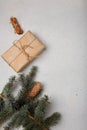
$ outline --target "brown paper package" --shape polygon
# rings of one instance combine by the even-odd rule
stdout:
[[[38,57],[38,56],[45,48],[44,44],[39,41],[38,39],[32,32],[28,31],[25,35],[14,43],[12,47],[7,50],[2,56],[3,59],[17,72],[19,72],[26,66],[34,59]]]

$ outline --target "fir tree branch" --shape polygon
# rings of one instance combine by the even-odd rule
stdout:
[[[21,89],[16,98],[16,103],[19,104],[19,108],[26,103],[27,100],[29,100],[28,95],[29,92],[32,88],[36,82],[35,83],[34,81],[30,83],[29,86]]]
[[[21,86],[24,87],[27,85],[26,76],[24,74],[20,74],[18,80],[19,81],[20,81]]]
[[[10,130],[10,128],[6,126],[5,128],[4,126],[4,130]]]
[[[34,80],[35,74],[36,76],[37,68],[38,67],[32,67],[32,68],[29,74],[27,75],[22,74],[16,79],[15,77],[11,77],[9,80],[9,81],[5,86],[0,96],[0,124],[7,120],[8,119],[10,119],[10,121],[4,129],[5,130],[13,130],[13,128],[17,128],[21,126],[22,125],[24,129],[25,130],[49,130],[51,125],[52,126],[55,125],[59,121],[61,117],[60,113],[54,113],[50,116],[46,118],[45,119],[46,109],[49,102],[48,101],[48,96],[44,96],[42,99],[38,98],[39,93],[36,94],[38,95],[33,98],[29,97],[29,95],[32,89],[32,93],[34,92],[32,88],[34,88],[34,86],[36,83]],[[17,96],[15,97],[11,94],[12,90],[12,87],[20,84],[21,84],[21,89]],[[16,81],[18,82],[15,82]],[[18,84],[15,84],[16,83]]]
[[[23,106],[22,107],[22,108],[14,114],[11,120],[5,128],[7,128],[11,129],[15,127],[17,128],[17,127],[21,126],[21,125],[23,121],[23,119],[24,121],[27,116],[29,112],[28,111],[28,107],[29,106],[25,105]]]
[[[51,125],[52,126],[56,125],[61,118],[61,114],[57,112],[53,113],[50,117],[48,117],[44,120],[44,124],[48,129]]]
[[[32,130],[33,126],[34,126],[34,122],[32,120],[28,122],[27,123],[27,124],[23,126],[24,129],[22,130]]]
[[[33,81],[35,76],[36,76],[37,68],[38,67],[34,66],[30,69],[32,70],[28,73],[30,74],[24,75],[25,74],[20,74],[18,79],[20,82],[22,87],[28,87],[31,81],[32,82]]]
[[[34,121],[34,124],[37,125],[38,128],[36,128],[36,126],[34,127],[38,130],[38,129],[43,130],[49,130],[43,125],[44,124],[36,120],[35,119],[33,116],[29,115],[28,116],[29,118]],[[38,126],[39,126],[40,127],[38,127]]]
[[[11,76],[13,77],[10,77],[8,82],[3,89],[1,95],[5,97],[6,97],[10,96],[11,92],[11,88],[12,88],[15,80],[15,76]]]
[[[3,98],[0,98],[0,112],[3,110],[5,105],[4,102]]]
[[[17,104],[21,105],[20,106],[24,104],[26,99],[29,97],[27,97],[29,92],[29,90],[30,92],[33,86],[34,86],[36,82],[34,81],[33,80],[35,76],[37,71],[37,67],[35,66],[33,66],[29,74],[25,76],[26,75],[22,74],[19,76],[19,80],[21,84],[22,88],[18,94],[16,98],[17,98]],[[29,100],[29,99],[28,98],[28,100]]]
[[[30,74],[25,77],[29,77],[30,82],[31,81],[35,79],[34,78],[36,75],[37,71],[37,67],[35,66],[34,65],[31,69],[30,73],[28,73]]]
[[[40,121],[43,120],[44,116],[45,116],[45,112],[48,102],[48,96],[44,96],[41,100],[39,100],[37,107],[35,109],[35,115],[34,115],[36,120]]]
[[[10,109],[5,109],[1,112],[0,113],[0,124],[4,123],[6,120],[7,120],[13,115],[14,111]]]

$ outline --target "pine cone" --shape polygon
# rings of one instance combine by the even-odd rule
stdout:
[[[36,83],[33,87],[31,91],[29,92],[28,97],[33,98],[39,93],[42,88],[42,84],[40,82],[36,82]]]

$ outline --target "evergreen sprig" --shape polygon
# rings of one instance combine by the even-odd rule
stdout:
[[[57,124],[61,117],[61,114],[57,112],[53,113],[51,116],[47,117],[44,121],[44,125],[48,128]]]
[[[12,76],[9,80],[7,84],[5,86],[0,95],[0,125],[9,119],[11,119],[10,120],[4,128],[4,130],[13,130],[13,128],[17,128],[21,126],[23,127],[23,130],[49,130],[51,126],[52,126],[58,123],[61,117],[61,114],[57,112],[53,113],[51,116],[47,117],[46,116],[46,109],[48,108],[49,102],[48,96],[44,95],[46,96],[40,98],[38,95],[40,95],[40,93],[42,90],[34,97],[33,98],[29,98],[28,93],[30,93],[32,89],[36,83],[36,81],[34,79],[37,71],[37,67],[34,66],[29,73],[30,74],[24,75],[25,74],[20,74],[19,77]],[[21,85],[21,89],[18,93],[16,97],[12,94],[12,88],[19,84]]]
[[[17,111],[13,116],[11,120],[8,124],[8,128],[10,129],[16,127],[17,129],[20,125],[21,127],[21,125],[29,113],[28,108],[28,107],[29,106],[25,105],[19,110],[21,111]]]
[[[45,95],[45,96],[38,101],[38,104],[36,108],[35,109],[35,120],[39,121],[43,120],[43,119],[45,115],[46,105],[47,107],[48,101],[48,96]]]
[[[16,79],[16,78],[17,77],[13,76],[11,77],[10,77],[8,82],[3,89],[1,94],[5,97],[7,97],[11,95],[11,90],[13,86]]]
[[[21,106],[26,102],[27,96],[29,92],[29,90],[30,92],[32,88],[36,82],[35,83],[34,78],[37,72],[37,67],[35,66],[34,65],[31,69],[30,73],[26,75],[23,74],[19,75],[18,81],[19,80],[22,87],[20,91],[17,96],[17,102],[16,100],[17,104],[19,104]]]

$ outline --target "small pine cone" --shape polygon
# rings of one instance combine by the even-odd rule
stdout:
[[[29,91],[28,97],[33,98],[39,93],[42,88],[42,84],[40,82],[36,82],[36,83],[30,92]]]

